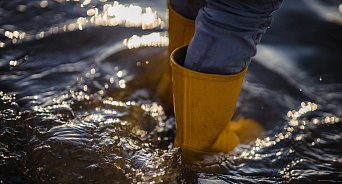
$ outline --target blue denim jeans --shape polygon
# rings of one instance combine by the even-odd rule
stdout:
[[[175,11],[184,16],[191,19],[196,17],[195,28],[195,34],[189,45],[184,65],[187,68],[196,71],[213,74],[233,74],[238,73],[248,66],[251,61],[251,57],[255,56],[257,51],[256,46],[259,43],[262,36],[273,21],[273,12],[280,8],[283,0],[206,0],[206,2],[203,0],[170,0],[171,5]]]

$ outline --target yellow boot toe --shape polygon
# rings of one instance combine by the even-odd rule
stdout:
[[[251,119],[239,119],[235,121],[232,121],[231,124],[231,130],[236,134],[239,139],[240,143],[245,144],[247,144],[251,142],[251,141],[255,141],[257,138],[261,138],[265,135],[265,131],[263,127],[257,122]]]

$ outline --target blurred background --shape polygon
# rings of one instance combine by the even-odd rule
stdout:
[[[168,65],[167,48],[168,44],[167,25],[168,14],[165,0],[122,0],[118,1],[96,0],[0,0],[0,183],[135,183],[139,182],[170,183],[339,183],[342,179],[342,151],[340,147],[342,139],[342,33],[342,3],[338,0],[286,0],[280,10],[275,13],[275,21],[263,38],[245,78],[234,118],[242,117],[255,119],[267,129],[266,136],[248,144],[240,145],[231,153],[219,155],[205,166],[190,166],[182,164],[178,148],[172,148],[175,131],[174,115],[166,111],[156,94],[156,87]]]

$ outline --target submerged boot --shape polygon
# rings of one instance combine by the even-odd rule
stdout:
[[[169,37],[168,56],[170,56],[171,52],[180,46],[189,44],[194,34],[195,30],[195,21],[191,19],[186,18],[179,14],[173,9],[168,0],[169,18],[168,33]],[[163,76],[161,81],[158,86],[158,90],[157,92],[159,97],[168,110],[171,111],[173,110],[172,86],[171,75],[171,69],[169,65],[168,65],[166,73]]]
[[[222,152],[226,153],[234,149],[238,145],[239,140],[236,134],[232,131],[230,122],[233,115],[240,91],[244,76],[247,70],[247,68],[239,73],[232,75],[227,75],[209,74],[193,71],[183,67],[183,64],[188,46],[184,46],[174,51],[171,56],[172,77],[176,126],[176,137],[174,147],[181,147],[182,151],[190,150],[190,152],[215,153]]]

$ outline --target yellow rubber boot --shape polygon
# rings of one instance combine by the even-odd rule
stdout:
[[[232,131],[230,122],[233,115],[240,91],[244,76],[248,68],[237,74],[231,75],[222,75],[201,73],[187,69],[182,66],[186,55],[187,45],[174,51],[171,55],[172,79],[176,126],[176,130],[175,147],[181,147],[182,150],[190,150],[193,152],[209,153],[228,152],[234,149],[238,145],[239,140],[236,134]]]
[[[173,9],[168,1],[167,5],[169,10],[169,23],[168,32],[169,38],[168,55],[170,56],[173,50],[183,45],[189,44],[194,34],[195,30],[195,21],[190,19],[186,18],[179,14]],[[172,86],[171,75],[171,68],[168,64],[166,73],[163,76],[161,81],[158,86],[158,90],[157,92],[159,97],[163,103],[168,109],[169,111],[173,110]]]
[[[265,136],[265,129],[257,122],[251,119],[246,119],[242,118],[231,122],[231,130],[238,136],[240,144],[248,144],[253,141],[254,141],[258,138],[261,138]]]

